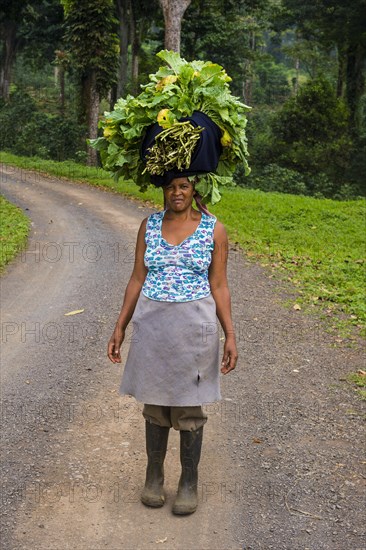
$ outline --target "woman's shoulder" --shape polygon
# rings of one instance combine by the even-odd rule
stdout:
[[[202,212],[202,216],[200,225],[203,229],[208,230],[206,229],[211,229],[214,237],[219,238],[226,237],[226,231],[225,227],[222,222],[219,221],[216,216]]]
[[[163,216],[165,211],[164,210],[160,211],[154,212],[147,217],[147,220],[151,219],[153,220],[158,219],[162,219]]]
[[[145,222],[145,225],[153,223],[157,223],[156,222],[161,220],[163,216],[164,212],[165,211],[157,211],[159,212],[154,212],[145,218],[144,218],[143,222]]]
[[[214,228],[214,238],[217,239],[222,239],[226,240],[227,238],[227,233],[225,227],[223,223],[216,219],[216,222]]]
[[[161,228],[161,224],[164,213],[164,211],[160,211],[158,212],[154,212],[145,218],[142,222],[141,226],[146,235],[146,239],[147,238],[158,233]]]
[[[210,227],[213,229],[216,225],[218,221],[216,217],[215,216],[211,214],[209,215],[203,212],[201,214],[201,224],[207,226],[205,227]]]

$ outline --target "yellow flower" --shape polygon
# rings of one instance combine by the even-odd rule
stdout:
[[[221,143],[223,147],[227,147],[231,145],[232,141],[232,139],[230,135],[226,129],[225,129],[221,138]]]
[[[158,113],[157,118],[157,120],[159,124],[162,128],[168,128],[173,125],[176,120],[175,116],[170,110],[166,108],[167,109],[163,109]]]
[[[222,71],[222,73],[221,77],[224,82],[231,82],[232,80],[232,78],[228,75],[227,74],[224,68]]]
[[[176,82],[178,77],[175,75],[169,75],[169,76],[162,78],[156,85],[156,89],[159,90],[163,89],[166,86],[175,82]]]
[[[105,125],[103,132],[103,136],[108,139],[108,138],[112,138],[116,133],[116,129],[113,127],[109,125],[107,125],[106,127]]]

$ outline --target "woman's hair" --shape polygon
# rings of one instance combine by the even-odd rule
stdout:
[[[206,215],[213,216],[213,214],[209,212],[208,208],[207,207],[202,201],[202,196],[195,189],[194,196],[195,202],[197,207],[199,211],[206,214]],[[199,179],[197,175],[193,181],[191,181],[193,188],[197,182],[198,183]],[[164,211],[166,208],[166,203],[165,194],[164,197]]]
[[[194,198],[198,209],[202,212],[210,216],[212,216],[212,215],[207,208],[207,207],[202,201],[202,196],[196,191],[194,195]]]

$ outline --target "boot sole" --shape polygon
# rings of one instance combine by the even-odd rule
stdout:
[[[146,506],[155,508],[159,508],[165,505],[165,498],[164,500],[156,501],[150,501],[141,497],[140,499],[142,503]]]
[[[190,509],[178,508],[173,507],[172,509],[172,513],[175,515],[188,515],[194,513],[197,509],[197,507],[191,508]]]

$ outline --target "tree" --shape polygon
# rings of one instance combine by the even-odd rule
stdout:
[[[137,93],[139,81],[141,59],[153,33],[152,28],[156,31],[155,23],[156,19],[162,19],[161,11],[158,4],[149,0],[116,0],[117,15],[119,23],[119,27],[118,31],[120,43],[120,53],[117,85],[112,89],[111,104],[112,109],[118,97],[125,96],[129,84],[131,84],[129,91],[133,93]]]
[[[225,67],[229,75],[233,78],[232,89],[237,95],[241,95],[246,103],[251,103],[254,77],[254,63],[262,54],[262,50],[264,45],[263,32],[267,24],[267,14],[268,4],[267,0],[250,1],[218,0],[193,0],[189,10],[189,16],[183,21],[182,48],[184,54],[191,58],[208,59]]]
[[[146,44],[148,42],[151,28],[158,13],[156,5],[149,0],[135,0],[131,5],[130,17],[131,25],[130,23],[131,32],[130,36],[131,46],[131,56],[132,60],[131,65],[131,73],[132,83],[131,90],[133,94],[137,94],[140,69],[140,65],[142,50],[142,44]]]
[[[350,114],[350,129],[354,135],[360,134],[361,125],[360,102],[365,89],[366,31],[366,0],[355,0],[351,3],[347,0],[319,0],[315,2],[303,2],[303,0],[283,0],[283,10],[278,20],[284,26],[296,25],[301,39],[311,41],[316,40],[318,44],[321,44],[327,53],[332,48],[336,48],[338,60],[338,74],[337,95],[346,99]]]
[[[66,33],[65,37],[69,47],[70,62],[72,67],[76,70],[81,85],[81,122],[85,121],[87,125],[89,138],[96,138],[99,113],[100,98],[106,95],[112,85],[116,80],[119,50],[116,29],[117,21],[114,17],[114,11],[113,0],[62,0],[65,12]],[[88,164],[97,165],[97,155],[95,149],[88,148]]]
[[[58,0],[29,0],[25,2],[18,3],[11,0],[0,0],[0,44],[1,48],[0,57],[0,97],[9,100],[9,92],[12,79],[12,70],[17,54],[21,51],[27,60],[33,66],[42,67],[54,58],[54,50],[60,47],[60,42],[62,38],[62,30],[63,12]]]
[[[1,2],[2,9],[0,15],[0,27],[2,47],[1,56],[0,83],[0,96],[6,100],[9,100],[9,94],[11,78],[12,67],[15,60],[16,52],[18,48],[20,39],[18,34],[18,30],[21,20],[22,14],[22,10],[17,7],[11,0]]]
[[[272,161],[282,166],[303,172],[316,175],[320,172],[324,173],[334,182],[342,182],[345,172],[348,167],[352,144],[348,132],[348,110],[343,100],[336,97],[335,91],[330,83],[324,79],[318,78],[301,86],[298,95],[290,98],[276,115],[272,127],[272,142],[271,147]]]
[[[165,24],[165,48],[169,50],[173,50],[179,53],[180,52],[181,34],[181,26],[183,17],[186,10],[190,4],[192,0],[159,0],[163,12]]]
[[[117,12],[119,23],[119,45],[120,51],[118,73],[117,84],[115,90],[115,95],[112,102],[113,104],[117,98],[123,96],[125,92],[128,78],[128,47],[130,40],[130,22],[131,0],[116,0]]]

